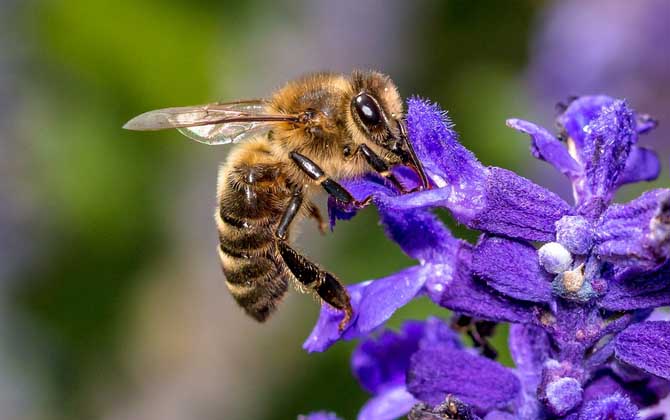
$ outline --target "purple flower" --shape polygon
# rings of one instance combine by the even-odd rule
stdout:
[[[642,109],[654,110],[655,116],[665,122],[659,126],[659,133],[651,138],[648,144],[665,153],[670,152],[670,143],[666,140],[670,134],[667,123],[670,112],[670,97],[664,87],[670,84],[670,55],[662,41],[670,36],[668,21],[670,14],[670,2],[663,0],[639,0],[634,2],[622,0],[564,0],[557,2],[549,2],[537,25],[538,30],[531,49],[528,79],[542,104],[569,95],[581,95],[596,92],[609,92],[627,98]]]
[[[416,98],[409,99],[407,121],[410,138],[434,188],[402,195],[376,175],[344,182],[356,199],[372,195],[387,235],[419,263],[387,277],[350,286],[354,316],[348,328],[341,332],[336,328],[342,316],[324,304],[318,323],[304,346],[309,351],[322,351],[340,339],[363,339],[351,361],[356,376],[372,398],[359,414],[359,419],[373,420],[390,419],[409,413],[415,418],[437,418],[457,406],[471,418],[498,419],[513,418],[536,419],[637,418],[639,409],[654,406],[670,392],[670,320],[648,320],[654,308],[670,304],[670,189],[654,189],[625,204],[612,203],[615,192],[623,184],[656,178],[660,166],[655,154],[637,144],[650,127],[624,102],[604,96],[576,98],[557,119],[562,132],[556,136],[531,122],[509,119],[507,125],[531,137],[531,154],[553,166],[570,181],[576,202],[571,206],[553,193],[508,170],[484,166],[460,144],[445,113],[435,105]],[[468,350],[448,326],[437,320],[406,322],[399,332],[378,332],[394,312],[417,296],[426,296],[438,305],[475,321],[465,329],[476,347]],[[513,370],[498,363],[486,340],[488,334],[478,321],[510,323],[509,346],[515,365]],[[455,238],[430,209],[446,208],[457,221],[482,233],[475,245]],[[330,202],[331,223],[354,216],[351,209]],[[399,178],[410,188],[417,185],[417,177],[403,168],[396,169]]]
[[[438,318],[430,318],[424,322],[408,321],[402,326],[399,332],[385,331],[376,338],[363,341],[352,354],[352,370],[363,388],[374,396],[364,407],[358,415],[358,420],[379,420],[386,419],[390,420],[403,416],[408,413],[413,406],[419,402],[408,390],[406,384],[406,373],[410,364],[410,359],[418,350],[438,346],[447,346],[459,351],[462,347],[459,336]]]

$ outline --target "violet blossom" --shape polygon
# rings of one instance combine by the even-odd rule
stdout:
[[[670,84],[670,53],[662,41],[670,36],[670,2],[663,0],[640,0],[636,1],[616,0],[564,0],[556,2],[548,2],[539,16],[530,51],[530,61],[527,76],[539,103],[548,99],[553,100],[569,95],[605,92],[626,97],[640,109],[653,110],[655,116],[664,121],[670,116],[670,96],[667,88]],[[670,152],[670,145],[666,140],[670,132],[666,123],[660,127],[661,134],[651,139],[648,144],[665,153]]]
[[[344,183],[358,200],[372,195],[385,231],[417,264],[389,276],[349,286],[354,315],[344,332],[337,329],[343,314],[323,304],[318,322],[303,346],[308,352],[323,351],[342,338],[362,340],[351,358],[354,374],[372,397],[359,413],[358,420],[387,420],[409,415],[414,420],[455,418],[488,419],[639,419],[641,410],[653,407],[670,392],[670,321],[655,309],[670,304],[670,189],[654,189],[625,204],[613,203],[614,193],[623,184],[656,179],[661,166],[655,153],[637,144],[640,136],[655,127],[651,120],[637,115],[626,102],[603,96],[576,98],[557,119],[561,130],[557,136],[531,122],[510,118],[506,125],[530,136],[532,156],[548,162],[572,184],[575,202],[571,205],[552,192],[506,169],[484,166],[460,143],[446,114],[436,105],[414,97],[408,101],[407,125],[410,138],[431,182],[432,189],[402,195],[376,174]],[[453,312],[452,327],[461,318],[510,324],[509,345],[515,368],[503,367],[481,343],[470,349],[448,323],[434,317],[424,321],[408,321],[395,333],[383,327],[397,309],[422,295]],[[446,208],[457,222],[482,233],[475,245],[454,237],[431,209]],[[354,216],[354,210],[330,201],[331,223]],[[419,184],[416,175],[404,167],[395,172],[408,189]],[[472,338],[480,330],[469,329]]]

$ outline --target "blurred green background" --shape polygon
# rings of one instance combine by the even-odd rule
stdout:
[[[292,291],[274,318],[260,326],[245,316],[226,291],[215,251],[216,232],[212,218],[217,167],[229,151],[187,141],[176,132],[134,133],[119,128],[131,117],[149,109],[264,96],[290,78],[316,69],[349,72],[355,68],[374,68],[390,74],[404,96],[417,94],[431,98],[449,110],[463,141],[486,164],[511,168],[570,197],[551,169],[529,158],[527,139],[504,127],[505,118],[516,116],[551,124],[554,103],[575,92],[541,101],[527,81],[535,37],[554,5],[539,1],[288,1],[130,0],[2,1],[0,51],[0,311],[0,419],[290,419],[313,410],[329,409],[350,420],[367,398],[350,374],[348,357],[355,343],[340,343],[324,354],[308,355],[300,348],[318,315],[318,303]],[[413,263],[382,233],[372,208],[322,238],[311,223],[305,223],[297,245],[349,284],[381,276]],[[401,310],[391,322],[446,313],[420,300]],[[508,363],[503,331],[496,340],[504,361]],[[473,235],[455,226],[444,216],[460,237],[474,239]]]

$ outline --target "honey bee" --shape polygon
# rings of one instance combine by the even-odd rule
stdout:
[[[407,137],[403,115],[402,101],[396,87],[389,77],[381,73],[355,71],[351,76],[329,73],[310,74],[288,83],[269,98],[154,110],[133,118],[123,127],[132,130],[158,130],[174,128],[193,140],[212,145],[245,142],[232,150],[218,174],[218,206],[214,215],[219,234],[218,252],[228,288],[239,305],[252,317],[262,322],[273,312],[286,291],[290,280],[296,281],[298,288],[312,290],[325,302],[345,314],[339,326],[342,330],[351,319],[352,309],[348,292],[336,277],[307,259],[290,245],[291,226],[300,218],[310,217],[315,219],[323,232],[325,224],[312,198],[320,188],[340,202],[355,207],[363,207],[370,201],[370,197],[358,202],[337,180],[376,171],[401,191],[406,191],[390,169],[395,165],[406,165],[416,172],[424,189],[429,187],[425,173]]]

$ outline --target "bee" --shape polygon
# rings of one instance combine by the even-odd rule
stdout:
[[[391,170],[394,165],[404,165],[413,169],[419,177],[422,189],[430,187],[425,174],[408,139],[404,122],[402,101],[396,87],[389,77],[380,73],[355,71],[349,76],[330,73],[313,73],[288,83],[268,98],[153,110],[131,119],[123,128],[133,130],[158,130],[174,128],[193,140],[210,145],[242,143],[231,151],[218,176],[218,205],[214,215],[219,235],[218,253],[228,289],[239,305],[252,317],[262,323],[271,315],[287,290],[289,281],[295,281],[298,288],[314,291],[322,300],[345,314],[339,326],[342,330],[353,316],[350,298],[345,288],[335,276],[308,259],[290,245],[291,228],[298,219],[310,217],[315,219],[323,232],[325,224],[312,197],[321,189],[341,203],[359,208],[369,204],[370,197],[358,201],[336,180],[376,172],[403,192],[407,192]]]

